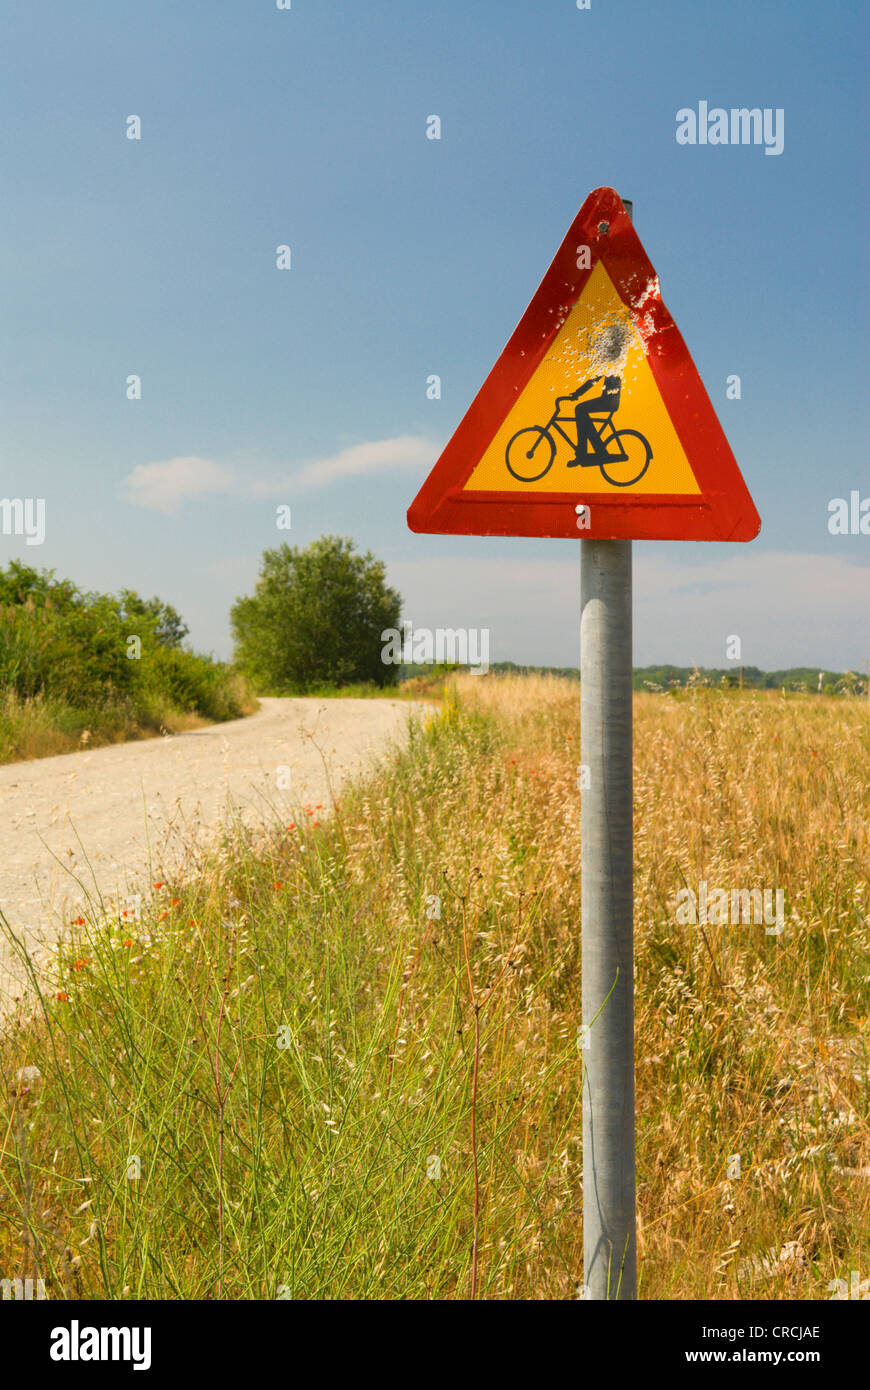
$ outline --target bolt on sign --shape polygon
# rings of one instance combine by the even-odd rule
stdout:
[[[760,531],[759,517],[690,354],[661,297],[659,281],[618,193],[606,187],[593,191],[585,201],[523,317],[407,513],[413,531],[433,533],[607,539],[750,541]]]

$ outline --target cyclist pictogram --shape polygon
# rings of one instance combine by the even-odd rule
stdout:
[[[604,187],[590,194],[559,248],[533,298],[408,511],[410,529],[428,534],[580,538],[581,544],[600,539],[748,541],[758,533],[760,519],[688,349],[662,299],[659,280],[616,190]]]
[[[617,375],[593,376],[570,395],[557,398],[553,414],[546,425],[526,426],[513,435],[506,446],[505,461],[510,474],[519,481],[534,482],[545,476],[557,455],[557,434],[574,450],[574,457],[567,462],[568,467],[599,467],[604,478],[613,486],[626,487],[636,483],[645,473],[652,458],[652,449],[646,437],[632,429],[615,429],[613,419],[621,400],[621,378]],[[572,419],[576,428],[576,443],[562,425]],[[599,395],[579,399],[600,382],[602,388]],[[572,411],[559,413],[566,402],[576,402]]]

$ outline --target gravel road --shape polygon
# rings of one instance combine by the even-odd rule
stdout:
[[[184,865],[189,869],[231,812],[250,822],[288,821],[302,805],[321,803],[328,814],[330,803],[329,781],[336,792],[344,779],[371,766],[380,754],[406,737],[409,717],[418,717],[423,706],[382,699],[263,699],[257,715],[177,735],[0,766],[0,911],[36,956],[99,890],[105,900],[122,902]],[[22,991],[22,971],[7,942],[0,939],[0,1009]]]

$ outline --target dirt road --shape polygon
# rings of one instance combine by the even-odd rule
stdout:
[[[0,910],[37,955],[97,892],[110,901],[124,901],[184,864],[189,868],[231,810],[249,822],[287,821],[301,806],[320,803],[328,814],[330,802],[329,781],[336,792],[344,779],[372,764],[378,755],[406,736],[409,717],[419,717],[422,706],[381,699],[297,699],[262,699],[260,711],[251,717],[179,735],[0,766]],[[0,1008],[22,990],[22,973],[5,940],[0,940]]]

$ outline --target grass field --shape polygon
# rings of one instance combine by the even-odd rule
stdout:
[[[456,678],[428,721],[378,779],[349,791],[328,823],[314,806],[267,838],[234,829],[196,882],[156,884],[141,921],[105,921],[100,911],[73,929],[39,1000],[5,1022],[0,1048],[3,1094],[0,1277],[43,1277],[54,1298],[574,1299],[582,1281],[579,800],[578,687],[553,678]],[[706,690],[636,697],[636,1033],[640,1298],[831,1298],[831,1281],[870,1273],[868,1074],[870,715],[866,700]],[[717,887],[784,889],[786,929],[677,925],[676,892],[702,879]]]

